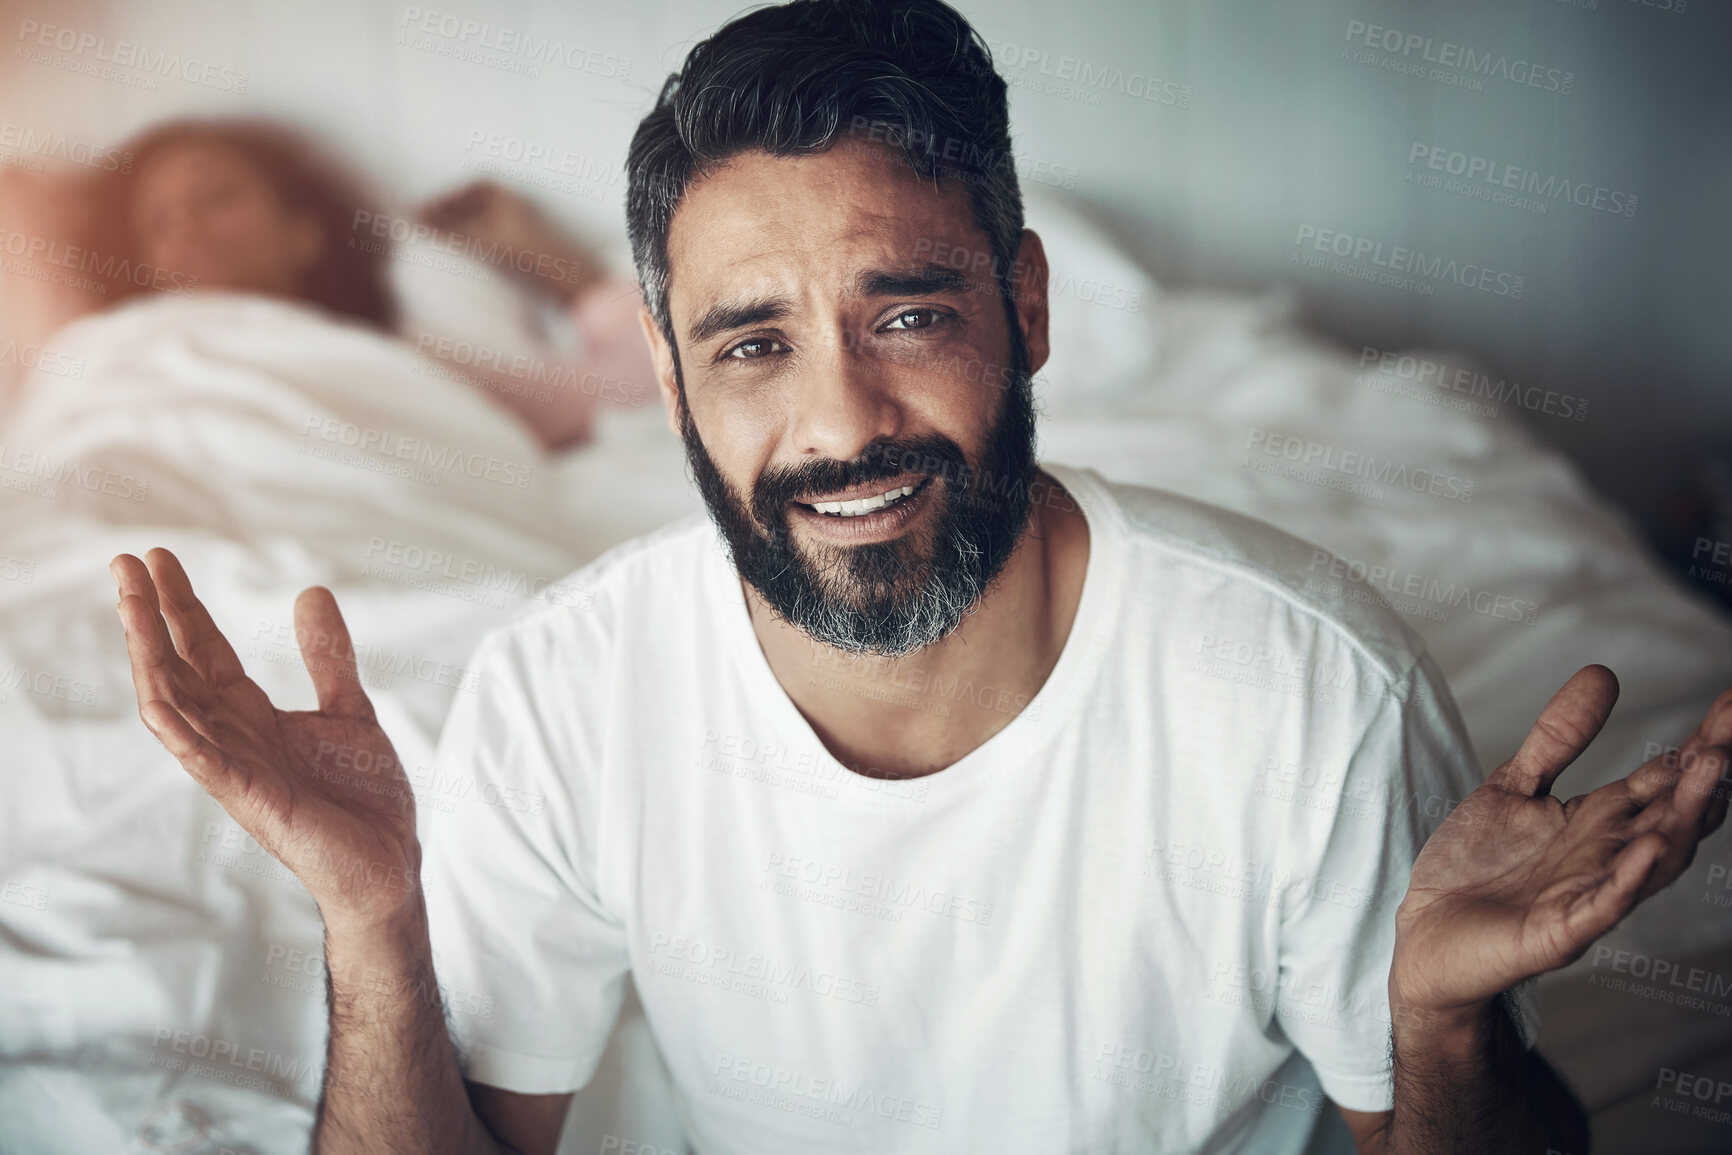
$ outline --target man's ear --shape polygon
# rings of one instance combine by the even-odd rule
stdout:
[[[1043,367],[1050,355],[1048,292],[1049,270],[1042,242],[1033,230],[1024,228],[1012,272],[1012,289],[1015,308],[1024,336],[1029,359],[1029,371],[1031,376]]]
[[[679,419],[679,400],[678,385],[674,369],[674,353],[659,327],[654,321],[646,304],[639,309],[639,320],[650,354],[669,426],[677,437],[682,436]]]

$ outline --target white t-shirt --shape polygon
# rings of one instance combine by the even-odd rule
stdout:
[[[452,805],[427,812],[426,882],[440,977],[467,1079],[526,1093],[570,1092],[588,1081],[613,1027],[629,973],[674,1082],[686,1133],[702,1155],[810,1155],[814,1152],[1303,1152],[1333,1101],[1366,1112],[1391,1106],[1387,988],[1395,911],[1422,840],[1481,777],[1452,698],[1422,645],[1387,608],[1325,594],[1328,555],[1267,525],[1158,491],[1109,484],[1091,472],[1050,466],[1087,515],[1091,545],[1078,614],[1057,666],[1027,707],[1004,690],[926,678],[913,657],[893,694],[911,711],[1006,710],[1015,720],[957,763],[922,779],[888,781],[855,773],[829,755],[775,678],[754,636],[738,579],[710,522],[691,519],[613,551],[571,579],[588,593],[581,608],[537,605],[486,637],[472,661],[477,691],[457,695],[426,797]],[[867,687],[847,666],[821,662],[804,676]]]

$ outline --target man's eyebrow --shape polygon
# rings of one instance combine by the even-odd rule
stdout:
[[[867,297],[894,296],[916,296],[932,294],[967,293],[975,287],[975,283],[961,271],[943,265],[928,264],[909,268],[893,270],[875,270],[861,273],[856,279],[854,288],[857,295]]]
[[[693,344],[700,344],[723,333],[780,319],[791,311],[791,306],[786,297],[773,295],[758,298],[719,302],[709,307],[692,325],[688,339]]]
[[[925,264],[902,269],[874,270],[860,273],[854,280],[854,294],[865,297],[934,295],[969,293],[977,285],[960,270],[937,264]],[[764,297],[718,302],[703,312],[691,327],[688,339],[692,344],[700,344],[724,333],[781,319],[793,310],[787,297],[772,294]]]

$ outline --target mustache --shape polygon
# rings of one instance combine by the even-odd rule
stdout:
[[[813,494],[824,493],[917,473],[957,483],[962,490],[968,488],[970,473],[963,452],[953,440],[938,433],[915,438],[878,440],[868,445],[862,453],[851,460],[816,459],[764,471],[754,487],[751,509],[759,525],[780,532],[784,527],[783,514],[787,505]]]

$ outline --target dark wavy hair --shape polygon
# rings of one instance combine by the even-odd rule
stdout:
[[[756,149],[778,156],[823,153],[849,133],[896,146],[922,177],[964,181],[976,222],[989,239],[994,271],[1014,330],[1011,272],[1023,229],[1023,210],[1010,142],[1007,85],[994,69],[987,44],[958,12],[940,0],[796,0],[740,15],[693,48],[634,133],[628,156],[627,228],[646,305],[671,346],[676,346],[668,312],[667,236],[677,205],[690,183],[735,154]]]
[[[397,308],[387,280],[388,245],[346,245],[357,210],[373,211],[373,204],[358,181],[293,128],[272,122],[247,119],[180,119],[157,125],[123,146],[133,154],[126,171],[100,174],[96,194],[99,243],[136,258],[138,241],[130,233],[131,201],[138,177],[156,157],[185,144],[212,144],[234,151],[267,182],[287,212],[310,215],[320,225],[324,240],[320,259],[303,280],[298,297],[332,312],[390,331],[397,321]],[[149,291],[123,279],[115,279],[108,299],[120,300]]]

